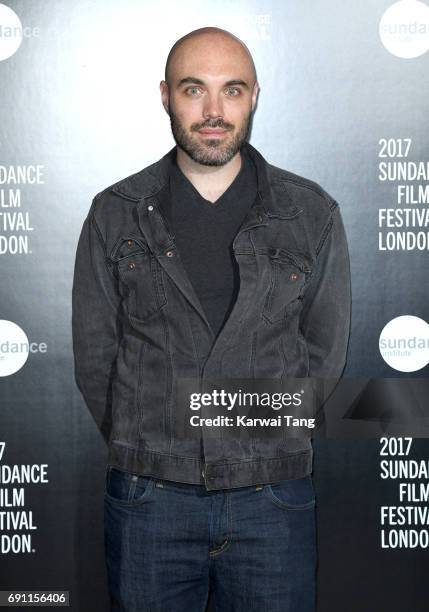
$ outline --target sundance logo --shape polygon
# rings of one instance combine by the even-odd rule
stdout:
[[[394,369],[403,372],[411,372],[419,370],[426,366],[429,362],[429,326],[423,319],[414,316],[404,315],[393,319],[384,327],[380,335],[379,342],[379,347],[381,355],[387,364]]]
[[[418,0],[401,0],[388,8],[383,15],[380,22],[379,33],[382,43],[389,52],[397,57],[408,59],[419,57],[425,53],[429,48],[429,6]]]
[[[0,3],[0,61],[4,60],[12,56],[19,48],[22,42],[23,38],[34,37],[39,37],[39,29],[27,27],[23,28],[20,19],[12,9]]]
[[[0,376],[8,376],[13,374],[20,370],[26,362],[30,353],[35,353],[39,352],[44,353],[48,350],[46,343],[29,342],[27,335],[18,325],[13,322],[6,320],[0,320]]]

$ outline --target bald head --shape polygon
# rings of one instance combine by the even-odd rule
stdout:
[[[222,166],[236,158],[241,147],[248,137],[252,114],[256,104],[259,88],[252,56],[244,43],[227,31],[212,27],[205,27],[191,32],[177,41],[169,53],[165,69],[165,79],[160,82],[161,99],[165,110],[169,116],[173,135],[178,146],[178,156],[186,156],[186,161],[208,166]]]
[[[165,69],[165,80],[169,86],[173,85],[175,77],[178,73],[185,72],[187,63],[192,60],[193,65],[200,57],[202,65],[207,65],[207,61],[216,69],[216,65],[220,66],[226,57],[248,75],[250,88],[254,85],[257,79],[255,66],[250,51],[240,39],[229,32],[215,27],[205,27],[190,32],[178,40],[171,49],[167,58]]]

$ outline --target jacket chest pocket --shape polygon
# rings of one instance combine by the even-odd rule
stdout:
[[[263,307],[262,316],[271,323],[281,322],[285,314],[285,309],[291,302],[302,298],[304,286],[307,280],[307,276],[310,271],[305,264],[295,257],[291,256],[286,252],[281,249],[270,249],[267,259],[267,265],[269,266],[270,280],[270,286]]]
[[[113,249],[110,258],[116,264],[119,278],[126,289],[125,303],[128,314],[132,317],[142,321],[153,315],[166,305],[166,297],[162,269],[157,260],[142,240],[131,236],[119,240]]]

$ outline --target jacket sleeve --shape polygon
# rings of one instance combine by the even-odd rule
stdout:
[[[75,380],[89,410],[104,438],[108,442],[112,424],[111,403],[112,394],[111,385],[119,343],[119,318],[118,313],[121,299],[117,291],[115,279],[106,256],[105,244],[94,215],[97,200],[95,197],[82,228],[77,246],[72,291],[72,327],[74,362]]]
[[[315,267],[304,295],[300,324],[301,332],[306,341],[309,353],[309,377],[332,379],[333,386],[341,376],[345,366],[350,328],[351,296],[349,257],[346,236],[338,204],[334,203],[330,220],[317,246]]]

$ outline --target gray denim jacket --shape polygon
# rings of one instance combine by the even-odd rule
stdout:
[[[250,143],[245,145],[257,168],[258,194],[232,244],[240,275],[240,288],[234,308],[216,338],[188,277],[162,211],[161,198],[168,190],[169,168],[175,153],[175,147],[157,162],[100,192],[94,199],[82,228],[76,252],[72,297],[72,325],[76,383],[108,445],[108,464],[140,474],[175,481],[205,484],[207,489],[233,488],[305,476],[312,470],[312,447],[309,438],[282,438],[275,443],[269,438],[218,436],[206,428],[193,428],[191,434],[183,437],[176,415],[178,380],[195,378],[216,379],[282,379],[290,377],[340,378],[345,365],[350,325],[350,279],[347,243],[338,205],[319,185],[268,163]]]

